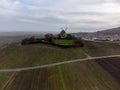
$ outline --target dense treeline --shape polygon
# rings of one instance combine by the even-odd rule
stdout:
[[[64,48],[78,47],[83,47],[84,45],[81,38],[75,38],[70,34],[67,35],[66,38],[60,38],[59,35],[57,37],[53,37],[55,36],[51,34],[47,34],[46,33],[45,38],[36,38],[33,36],[29,38],[24,38],[26,39],[22,40],[21,44],[24,45],[35,44],[40,43],[52,45]],[[73,40],[74,42],[74,44],[72,45],[62,45],[54,43],[54,40],[63,40],[61,39],[69,40]]]

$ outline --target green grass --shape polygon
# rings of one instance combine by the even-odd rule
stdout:
[[[96,42],[88,41],[84,41],[85,46],[84,49],[90,56],[100,56],[111,55],[115,55],[120,54],[120,44],[119,43],[105,42]]]
[[[82,58],[85,58],[86,56],[84,52],[86,52],[91,56],[100,56],[109,55],[120,54],[120,47],[119,43],[113,43],[101,42],[99,43],[86,41],[85,43],[85,47],[71,48],[66,48],[66,49],[53,46],[48,45],[38,44],[22,46],[18,44],[12,44],[6,48],[2,50],[1,49],[0,56],[0,68],[12,68],[25,67],[39,65],[47,64],[52,63],[65,61],[70,60]]]
[[[102,68],[95,62],[93,61],[84,61],[82,62],[72,63],[48,68],[32,70],[19,72],[11,73],[0,73],[0,89],[6,85],[5,90],[119,90],[120,87],[116,81]],[[102,43],[84,42],[86,43],[84,48],[78,47],[80,48],[70,48],[64,49],[52,46],[40,44],[31,45],[23,46],[16,44],[12,44],[8,47],[4,49],[0,52],[0,68],[7,68],[26,67],[30,66],[41,65],[51,63],[60,62],[75,59],[81,58],[85,58],[86,56],[84,52],[85,49],[91,56],[99,56],[106,55],[119,54],[120,52],[120,45],[115,43],[116,44],[110,43]],[[6,83],[9,81],[8,85]]]
[[[63,40],[65,39],[61,40],[63,39],[58,40],[60,39],[54,41],[54,43],[61,45],[74,45],[74,40]]]
[[[0,90],[5,86],[7,82],[11,77],[13,74],[14,73],[0,73]]]
[[[23,46],[16,44],[12,45],[11,45],[0,52],[0,68],[8,68],[25,67],[39,65],[47,64],[52,63],[65,61],[75,59],[81,58],[85,58],[87,56],[84,53],[83,48],[79,47],[80,48],[72,48],[64,49],[52,46],[40,44],[29,45]]]
[[[48,68],[35,70],[25,71],[18,73],[15,78],[11,84],[7,86],[6,90],[119,90],[120,87],[112,77],[105,71],[96,63],[93,61],[83,61],[85,62],[74,63],[57,66]]]

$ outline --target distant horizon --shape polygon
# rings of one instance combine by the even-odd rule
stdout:
[[[60,28],[59,32],[57,29],[57,31],[53,31],[47,30],[49,31],[45,30],[39,31],[35,30],[31,31],[27,30],[23,30],[19,31],[21,30],[12,31],[11,29],[11,31],[7,31],[3,30],[5,31],[0,31],[0,33],[33,33],[38,34],[39,32],[39,34],[52,33],[56,34],[60,32],[61,30]],[[90,31],[82,31],[82,30],[74,32],[74,30],[70,31],[68,28],[67,32],[70,33],[74,33],[87,32],[91,32],[89,33],[95,32],[107,30],[116,28],[120,28],[118,27],[111,27],[113,28],[101,29],[103,30]]]

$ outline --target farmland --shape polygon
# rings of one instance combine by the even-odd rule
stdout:
[[[87,53],[91,56],[99,56],[112,55],[116,55],[120,54],[120,44],[119,43],[105,42],[96,42],[88,41],[84,41],[85,47],[84,49],[86,52]]]
[[[0,55],[0,68],[10,68],[23,67],[34,66],[46,64],[52,63],[65,61],[74,59],[85,58],[86,56],[83,50],[84,49],[80,47],[78,48],[74,48],[64,49],[52,46],[40,44],[30,45],[22,46],[18,44],[11,44],[11,45],[3,50],[1,50]]]
[[[120,62],[120,58],[110,58],[108,59],[104,59],[78,62],[76,63],[72,63],[61,65],[51,67],[42,69],[38,69],[25,71],[17,72],[4,73],[0,73],[0,89],[7,90],[119,90],[120,88],[120,81],[119,72],[120,68],[119,66]],[[64,49],[52,46],[40,44],[22,46],[18,43],[11,44],[5,48],[1,49],[0,56],[0,68],[15,68],[33,66],[41,65],[58,62],[82,58],[86,58],[86,53],[92,56],[99,56],[106,55],[119,54],[119,44],[113,44],[89,42],[85,42],[85,47],[74,48],[70,48]],[[92,48],[91,47],[95,47],[95,50]],[[103,49],[99,49],[102,47],[103,45]],[[97,51],[102,50],[99,52]],[[100,53],[103,52],[102,54]]]
[[[11,44],[7,47],[2,50],[1,49],[0,56],[0,68],[16,68],[23,67],[34,66],[48,64],[52,63],[65,61],[70,60],[83,58],[87,57],[86,54],[86,53],[90,55],[91,56],[98,56],[111,55],[120,54],[120,45],[118,43],[112,44],[114,43],[102,43],[90,42],[86,41],[85,43],[85,47],[73,48],[68,48],[66,49],[60,48],[53,46],[46,45],[40,44],[29,45],[23,46],[18,43]]]
[[[0,73],[0,90],[7,84],[8,80],[12,77],[13,73]]]
[[[48,68],[33,70],[28,71],[24,71],[17,73],[17,74],[12,82],[12,83],[7,86],[6,85],[6,90],[119,90],[120,87],[116,81],[103,69],[94,61],[83,61],[85,62],[74,63],[63,65]]]
[[[106,59],[96,60],[96,62],[100,65],[107,71],[120,83],[120,58],[119,58],[115,57],[117,58],[112,58]]]

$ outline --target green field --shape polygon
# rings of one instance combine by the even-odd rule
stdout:
[[[57,66],[49,68],[34,70],[20,72],[15,76],[13,81],[12,82],[12,83],[7,86],[6,85],[6,90],[119,90],[120,87],[112,77],[105,71],[96,63],[93,61],[85,61],[83,62],[76,63],[61,65],[62,66]]]
[[[59,40],[54,40],[54,43],[61,45],[74,45],[74,40],[69,40],[59,39],[61,40],[57,39]]]
[[[99,56],[112,55],[116,55],[120,54],[120,44],[119,43],[105,42],[96,42],[88,41],[84,41],[85,46],[84,49],[86,52],[87,53],[91,56]]]
[[[8,82],[11,77],[12,77],[13,73],[0,73],[0,90],[6,86],[9,82]]]
[[[73,48],[69,48],[65,49],[48,45],[39,44],[31,45],[22,46],[18,44],[12,44],[6,48],[2,50],[1,49],[0,56],[0,68],[8,68],[25,67],[39,65],[47,64],[52,63],[65,61],[70,60],[82,58],[85,58],[86,56],[85,52],[91,56],[100,56],[109,55],[120,54],[120,45],[117,43],[108,43],[104,42],[100,43],[85,41],[85,47]]]
[[[75,59],[81,58],[85,58],[86,56],[83,50],[84,49],[80,47],[78,48],[74,48],[64,49],[52,46],[40,44],[30,45],[22,46],[18,44],[13,44],[11,45],[0,52],[0,68],[8,68],[25,67],[39,65],[47,64],[52,63],[65,61]]]
[[[114,78],[102,68],[95,62],[93,61],[84,61],[82,62],[72,63],[48,68],[32,70],[19,72],[5,73],[0,73],[0,90],[119,90],[120,88],[120,87]],[[81,58],[85,58],[86,56],[85,52],[90,55],[93,56],[111,55],[114,54],[120,54],[120,46],[117,42],[117,44],[109,43],[103,42],[105,43],[98,43],[85,41],[85,47],[81,48],[82,47],[76,48],[70,48],[64,49],[52,46],[40,44],[22,46],[18,44],[13,44],[9,45],[7,48],[2,49],[0,53],[0,68],[13,68],[33,66],[46,64],[71,60]]]

